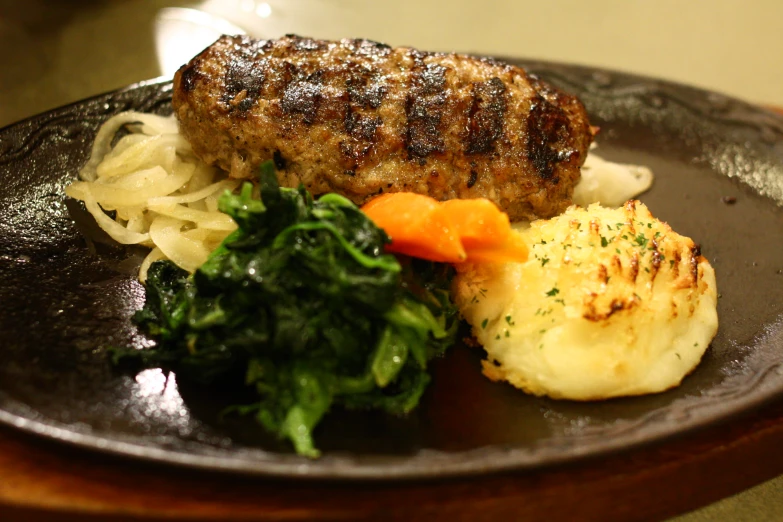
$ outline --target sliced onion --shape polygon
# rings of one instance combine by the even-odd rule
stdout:
[[[86,208],[95,219],[99,226],[117,242],[123,244],[141,244],[150,240],[150,234],[146,233],[140,233],[129,230],[106,215],[92,195],[88,192],[83,200]]]
[[[173,133],[177,133],[176,122],[173,117],[165,117],[130,111],[117,114],[105,122],[99,129],[92,147],[90,158],[80,172],[80,178],[87,181],[91,181],[97,178],[97,167],[111,149],[113,139],[119,129],[130,123],[138,122],[142,123],[142,130],[148,130],[153,134],[163,133],[164,130]]]
[[[105,157],[104,160],[116,157],[133,145],[148,139],[144,134],[128,134],[120,139]]]
[[[197,228],[182,232],[183,236],[203,243],[207,249],[210,252],[219,246],[225,239],[228,235],[230,233],[226,231],[210,230],[201,228]]]
[[[210,212],[198,210],[179,205],[149,205],[149,209],[163,215],[194,223],[197,227],[212,230],[234,231],[237,227],[233,220],[226,214],[219,212]]]
[[[176,145],[182,138],[176,135],[159,135],[149,137],[142,141],[130,146],[118,156],[108,157],[96,167],[97,178],[101,179],[128,173],[158,165],[169,168],[176,154]]]
[[[151,222],[149,235],[153,242],[163,253],[169,259],[179,266],[191,272],[195,270],[207,260],[210,251],[201,242],[192,240],[180,233],[184,225],[184,221],[166,216],[158,216]]]
[[[105,209],[115,209],[121,206],[131,206],[144,205],[151,198],[169,195],[184,185],[188,180],[193,171],[192,169],[182,169],[166,176],[159,181],[154,182],[137,190],[130,190],[119,188],[109,184],[94,183],[91,187],[92,194],[101,204]]]
[[[166,205],[190,203],[202,200],[214,194],[222,195],[225,190],[233,190],[239,185],[240,181],[230,180],[225,180],[211,184],[196,192],[192,192],[179,195],[151,198],[148,202],[149,206],[156,205]]]
[[[139,271],[139,278],[140,282],[145,283],[147,278],[147,273],[150,266],[153,262],[163,259],[165,259],[165,255],[163,253],[159,248],[155,247],[150,252],[145,258],[142,262]]]
[[[574,189],[573,202],[586,208],[590,203],[600,203],[605,206],[616,207],[637,196],[651,187],[653,180],[653,173],[649,168],[642,166],[609,162],[591,152],[588,156],[582,168],[581,179]]]
[[[144,233],[148,229],[149,225],[145,215],[144,209],[141,207],[122,208],[124,215],[120,216],[120,211],[118,208],[118,217],[126,221],[126,228],[131,231],[140,233]]]
[[[102,179],[95,182],[96,185],[101,184],[105,186],[133,191],[139,190],[152,184],[162,182],[170,173],[159,165],[154,167],[116,176],[106,181]]]

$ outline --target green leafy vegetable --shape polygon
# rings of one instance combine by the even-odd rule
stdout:
[[[233,407],[237,412],[252,413],[267,430],[291,441],[298,453],[312,458],[319,455],[312,438],[317,425],[332,406],[381,409],[394,414],[405,414],[415,407],[429,380],[426,364],[454,341],[458,318],[447,291],[451,276],[450,267],[407,258],[402,261],[382,251],[389,238],[350,201],[333,193],[315,200],[303,189],[279,188],[272,163],[261,166],[260,200],[252,197],[253,187],[247,182],[236,195],[227,192],[220,198],[220,209],[234,219],[239,226],[192,276],[167,261],[153,263],[148,272],[146,306],[134,316],[137,323],[158,341],[153,349],[115,351],[115,362],[129,359],[146,367],[159,366],[176,371],[180,377],[208,384],[242,371],[245,384],[257,390],[257,403]]]

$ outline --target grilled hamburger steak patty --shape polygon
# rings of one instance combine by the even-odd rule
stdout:
[[[289,35],[277,40],[255,40],[244,36],[222,37],[175,73],[173,104],[182,131],[199,157],[239,178],[252,178],[259,163],[274,158],[282,186],[296,187],[300,182],[315,195],[335,191],[360,204],[381,192],[412,191],[441,199],[486,197],[498,204],[514,220],[554,216],[567,208],[593,135],[583,106],[576,98],[558,90],[520,68],[499,61],[455,54],[430,53],[408,48],[394,48],[368,40],[321,41]]]

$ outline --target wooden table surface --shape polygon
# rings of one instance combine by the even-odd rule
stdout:
[[[333,520],[337,519],[406,520],[458,520],[636,521],[659,520],[701,507],[783,473],[783,400],[744,416],[664,443],[552,469],[450,480],[388,483],[289,481],[191,470],[108,456],[60,444],[6,428],[0,429],[0,520],[50,521],[139,520]]]

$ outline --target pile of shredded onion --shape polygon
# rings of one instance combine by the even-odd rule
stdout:
[[[139,277],[143,283],[149,265],[155,260],[168,258],[186,270],[194,271],[236,226],[230,217],[218,211],[218,198],[227,190],[234,190],[240,183],[236,180],[228,180],[222,172],[206,165],[194,155],[188,142],[179,134],[175,118],[125,111],[104,123],[97,134],[90,159],[80,172],[80,179],[66,188],[66,194],[83,202],[100,227],[120,244],[137,244],[153,248],[142,264]],[[119,130],[124,128],[129,132],[114,142]],[[114,211],[114,219],[104,211]]]
[[[97,134],[89,161],[80,172],[80,179],[66,188],[66,194],[83,202],[100,227],[119,243],[144,245],[152,249],[141,265],[139,279],[144,283],[149,265],[156,260],[168,259],[192,273],[236,226],[230,217],[218,211],[218,199],[226,190],[233,191],[239,186],[240,181],[227,179],[223,172],[207,165],[194,155],[189,144],[179,133],[176,118],[135,112],[125,112],[112,117],[102,125]],[[582,179],[575,189],[574,202],[582,207],[598,201],[606,206],[618,206],[649,188],[654,175],[645,167],[608,162],[591,152],[582,169]],[[128,132],[120,138],[115,139],[122,128]],[[114,217],[106,213],[113,211]]]

